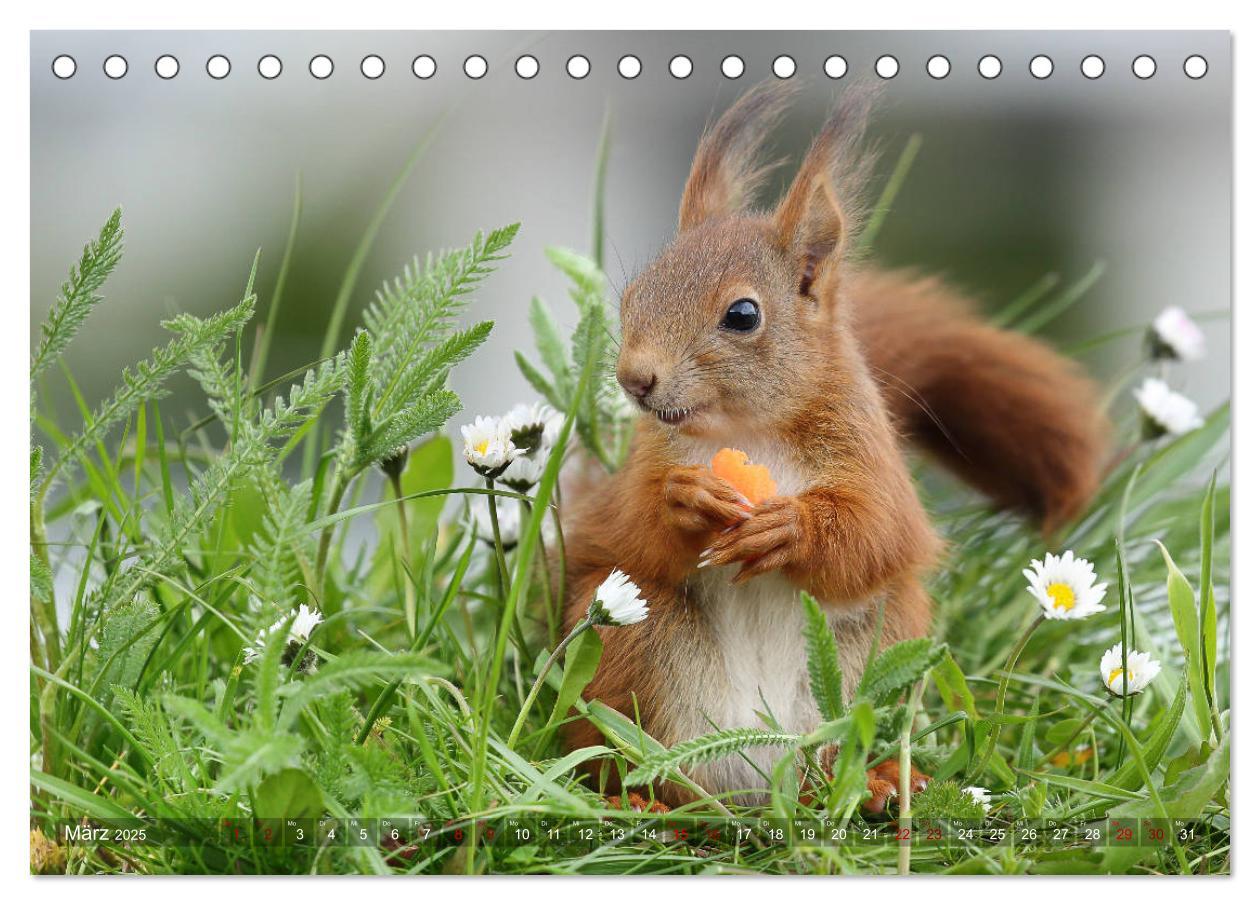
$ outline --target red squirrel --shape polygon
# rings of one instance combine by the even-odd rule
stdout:
[[[882,645],[928,633],[933,611],[922,581],[943,550],[909,474],[902,443],[917,443],[1001,505],[1026,510],[1050,530],[1078,513],[1097,486],[1105,445],[1105,424],[1094,386],[1074,365],[1037,340],[986,325],[966,301],[934,279],[880,270],[853,260],[861,193],[872,163],[861,142],[871,94],[848,92],[813,141],[792,183],[773,211],[755,210],[751,199],[767,171],[759,148],[784,111],[789,93],[774,84],[748,92],[703,134],[683,192],[676,238],[623,292],[617,379],[641,412],[628,460],[614,475],[565,496],[568,625],[583,617],[597,585],[617,567],[641,587],[652,615],[634,626],[602,630],[604,657],[585,695],[640,719],[645,730],[667,747],[722,727],[765,726],[757,714],[768,710],[788,731],[809,732],[820,720],[809,689],[798,591],[809,591],[826,610],[836,635],[847,695],[860,677],[883,603]],[[706,792],[754,804],[779,751],[755,750],[689,771]],[[722,447],[736,447],[770,469],[780,494],[753,508],[706,466]],[[873,799],[887,798],[898,777],[886,766],[869,774]],[[566,741],[573,748],[601,741],[595,726],[574,720]],[[655,790],[659,800],[676,807],[691,794],[668,783]]]

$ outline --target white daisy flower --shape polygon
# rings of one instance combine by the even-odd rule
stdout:
[[[1087,559],[1077,558],[1070,549],[1061,556],[1047,553],[1044,560],[1033,560],[1023,574],[1029,580],[1028,590],[1041,604],[1046,618],[1058,620],[1079,620],[1106,609],[1101,603],[1105,595],[1106,583],[1098,583],[1093,565]]]
[[[517,404],[502,419],[505,430],[511,442],[525,455],[533,455],[551,444],[547,438],[547,430],[557,413],[548,405],[536,402],[532,404]]]
[[[962,792],[969,795],[976,804],[980,805],[986,814],[991,810],[991,793],[987,788],[975,786],[963,787]]]
[[[645,601],[640,597],[641,591],[624,572],[618,569],[611,572],[598,588],[588,613],[596,624],[618,626],[630,625],[646,619],[648,615],[648,607]]]
[[[1152,660],[1149,653],[1130,649],[1127,654],[1128,679],[1127,684],[1127,692],[1131,695],[1141,692],[1159,673],[1161,666],[1159,661]],[[1100,671],[1104,684],[1111,693],[1122,697],[1125,693],[1125,666],[1122,645],[1118,643],[1105,653],[1100,660]]]
[[[519,452],[511,440],[510,433],[503,420],[479,415],[472,423],[461,427],[461,431],[464,441],[464,455],[467,462],[483,477],[494,478],[503,472]]]
[[[519,542],[520,528],[520,507],[515,500],[500,500],[500,504],[496,506],[500,532],[500,538],[505,549],[512,549]],[[492,546],[494,542],[493,526],[491,521],[488,497],[477,493],[470,502],[470,514],[474,530],[479,538]]]
[[[316,610],[310,608],[303,603],[292,617],[293,621],[289,627],[286,648],[280,659],[285,666],[291,665],[298,651],[307,641],[315,629],[322,621],[322,615]],[[259,630],[253,644],[244,648],[246,663],[253,663],[261,657],[269,636],[281,630],[290,617],[283,617],[264,630]],[[314,654],[308,651],[302,665],[305,670],[314,665]]]
[[[1134,394],[1144,414],[1144,430],[1150,438],[1171,434],[1176,437],[1203,426],[1203,419],[1199,416],[1197,406],[1193,401],[1171,389],[1165,381],[1155,378],[1146,378]]]
[[[536,457],[522,455],[515,457],[498,478],[501,482],[517,492],[525,493],[537,484],[541,478],[546,465],[546,457],[541,456]]]
[[[1154,357],[1187,361],[1199,360],[1205,355],[1205,336],[1199,327],[1181,307],[1171,306],[1164,309],[1153,321],[1149,336]]]

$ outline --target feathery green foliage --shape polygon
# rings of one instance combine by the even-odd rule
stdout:
[[[316,549],[307,525],[308,514],[312,505],[312,485],[310,481],[303,481],[291,487],[286,483],[269,475],[264,484],[271,504],[250,548],[254,566],[251,572],[256,598],[286,607],[292,602],[303,602],[295,598],[296,591],[303,583],[309,585],[312,580]]]
[[[840,669],[836,639],[825,615],[815,599],[806,592],[802,592],[801,597],[804,614],[804,637],[811,692],[823,721],[836,720],[843,716],[845,710],[842,675]]]
[[[547,305],[538,297],[532,298],[529,317],[540,359],[549,374],[544,374],[521,353],[516,353],[517,366],[533,388],[560,411],[575,411],[577,432],[587,450],[611,472],[621,463],[629,448],[631,412],[615,377],[617,343],[612,315],[605,297],[607,278],[593,261],[566,249],[548,248],[548,259],[572,281],[570,295],[578,310],[578,322],[567,349],[555,319]],[[582,373],[589,359],[595,376],[591,389],[579,398],[573,374]]]
[[[385,285],[365,314],[366,328],[357,334],[351,347],[350,378],[347,390],[348,431],[344,432],[339,455],[346,478],[354,475],[423,435],[439,428],[460,409],[457,397],[445,387],[450,370],[471,355],[487,338],[493,323],[484,321],[464,330],[454,327],[471,293],[504,256],[519,227],[515,224],[476,237],[467,248],[428,258],[423,268],[415,261],[398,280]]]
[[[653,757],[649,757],[626,776],[625,783],[634,786],[647,785],[677,770],[719,760],[757,746],[769,746],[782,747],[796,743],[798,739],[794,734],[754,728],[735,728],[718,731],[683,742]]]
[[[253,315],[255,296],[249,293],[234,307],[205,319],[182,315],[163,324],[178,335],[164,346],[154,350],[150,358],[130,369],[123,368],[121,386],[94,411],[81,432],[67,445],[49,468],[40,488],[45,491],[57,475],[65,477],[84,452],[104,440],[109,431],[129,416],[144,402],[162,398],[165,394],[165,381],[198,358],[204,365],[208,357],[220,353],[227,337],[243,328]]]
[[[858,688],[858,694],[878,701],[898,692],[917,681],[940,661],[945,652],[945,646],[926,638],[917,638],[899,642],[882,651],[868,667]]]
[[[339,357],[307,372],[302,383],[293,387],[288,398],[278,396],[271,407],[263,411],[255,422],[244,424],[235,442],[225,454],[195,479],[184,496],[178,498],[172,516],[160,529],[152,550],[142,555],[137,563],[111,575],[95,594],[100,611],[108,613],[119,603],[129,599],[163,572],[181,554],[189,538],[204,529],[236,480],[253,469],[267,467],[278,450],[271,444],[296,432],[310,414],[324,405],[340,390],[343,380],[343,358]]]
[[[68,280],[63,283],[57,300],[41,328],[41,340],[31,360],[30,375],[32,382],[50,365],[58,359],[97,304],[102,301],[100,290],[121,259],[123,234],[121,222],[121,209],[116,209],[99,232],[98,237],[86,245],[79,263],[71,269]]]

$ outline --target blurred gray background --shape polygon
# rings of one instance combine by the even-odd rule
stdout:
[[[876,57],[894,54],[901,72],[886,83],[875,134],[885,148],[883,175],[913,132],[925,143],[875,246],[878,260],[940,273],[996,309],[1051,271],[1070,283],[1102,259],[1108,272],[1086,298],[1048,332],[1067,343],[1143,322],[1171,303],[1203,316],[1211,347],[1208,360],[1176,371],[1172,381],[1206,407],[1229,396],[1232,42],[1225,32],[676,32],[118,32],[34,32],[31,41],[31,331],[33,337],[71,263],[114,206],[123,205],[128,249],[102,306],[67,358],[90,402],[110,391],[120,370],[166,338],[157,321],[176,309],[205,313],[238,301],[254,251],[261,247],[260,308],[267,304],[284,248],[297,174],[302,174],[304,210],[269,376],[314,359],[343,272],[377,204],[417,143],[444,113],[431,145],[402,190],[371,251],[344,328],[347,338],[376,287],[418,253],[466,243],[476,230],[521,221],[512,257],[479,291],[472,315],[499,323],[487,345],[455,375],[468,412],[496,412],[531,394],[511,362],[510,351],[532,346],[525,316],[530,295],[542,294],[571,325],[564,281],[543,258],[548,244],[589,250],[596,145],[606,110],[613,126],[607,181],[607,268],[616,290],[669,239],[691,154],[705,122],[770,72],[772,58],[791,54],[803,93],[773,149],[798,157],[837,91],[856,79],[871,80]],[[1137,337],[1100,348],[1085,360],[1099,375],[1122,371],[1137,356]],[[517,77],[512,62],[523,52],[538,57],[542,72],[530,81]],[[307,63],[316,53],[331,56],[337,68],[327,81],[312,78]],[[953,72],[943,80],[928,78],[924,62],[935,53],[950,57]],[[631,81],[617,75],[617,59],[629,52],[642,59],[643,74]],[[119,81],[105,77],[101,64],[111,53],[127,57],[130,71]],[[168,82],[155,75],[154,60],[164,53],[180,59],[180,73]],[[1140,81],[1129,68],[1137,54],[1150,54],[1159,66],[1153,78]],[[60,53],[75,57],[78,73],[67,81],[54,77],[50,63]],[[490,62],[485,79],[467,79],[461,62],[475,52]],[[999,79],[981,79],[976,61],[991,52],[1004,62]],[[1107,72],[1092,82],[1078,68],[1087,53],[1104,57]],[[563,69],[575,52],[590,58],[590,76],[574,81]],[[423,52],[438,61],[434,78],[416,79],[410,61]],[[846,57],[849,74],[834,82],[821,69],[830,53]],[[167,411],[201,414],[186,382]],[[232,60],[230,76],[211,80],[204,67],[213,53]],[[285,64],[276,80],[260,78],[256,62],[268,53]],[[1190,53],[1208,59],[1208,74],[1193,81],[1181,69]],[[386,73],[371,81],[358,68],[367,53],[384,58]],[[723,78],[719,62],[730,53],[746,61],[742,78]],[[1029,59],[1050,56],[1056,69],[1045,81],[1030,76]],[[695,68],[686,80],[671,77],[667,61],[688,54]],[[48,390],[67,415],[70,403],[54,373]]]

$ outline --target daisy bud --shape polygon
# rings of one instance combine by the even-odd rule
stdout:
[[[467,462],[483,477],[495,479],[504,471],[519,452],[511,440],[506,426],[502,420],[479,415],[472,423],[461,427],[464,444],[464,455]]]
[[[1106,609],[1100,602],[1104,599],[1107,584],[1097,583],[1093,565],[1087,559],[1077,558],[1070,549],[1061,556],[1048,553],[1043,560],[1033,560],[1023,574],[1029,580],[1028,590],[1041,605],[1046,619],[1057,620],[1079,620]]]
[[[1158,675],[1161,668],[1159,661],[1152,660],[1149,653],[1130,649],[1127,654],[1127,684],[1125,677],[1125,657],[1122,650],[1122,644],[1116,644],[1101,657],[1100,664],[1100,672],[1105,686],[1113,695],[1120,696],[1138,694]]]
[[[379,461],[378,466],[387,477],[394,479],[400,477],[406,466],[409,456],[409,446],[401,445],[392,454]]]
[[[1153,358],[1183,361],[1191,361],[1203,358],[1205,351],[1205,338],[1203,332],[1181,307],[1171,306],[1164,309],[1154,320],[1148,332],[1148,342]]]
[[[621,570],[614,570],[599,586],[588,612],[588,616],[596,625],[622,626],[636,623],[648,618],[648,605],[640,596],[641,590]]]
[[[1134,392],[1143,414],[1143,434],[1146,439],[1155,439],[1166,435],[1179,436],[1202,426],[1203,422],[1193,401],[1174,391],[1163,381],[1156,378],[1146,378]]]
[[[556,414],[548,405],[537,403],[530,405],[522,403],[513,407],[503,418],[504,427],[510,440],[523,455],[532,456],[549,444],[547,438],[548,428]]]
[[[541,478],[546,464],[546,458],[521,455],[514,458],[499,478],[500,482],[517,492],[525,493],[535,486]]]

